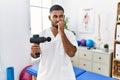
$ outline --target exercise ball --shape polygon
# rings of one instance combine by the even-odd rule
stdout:
[[[78,40],[77,41],[78,46],[80,46],[81,42],[82,41]]]
[[[32,75],[30,75],[30,74],[26,72],[26,69],[32,65],[30,65],[26,67],[21,71],[19,78],[19,80],[32,80]]]
[[[80,43],[81,41],[81,46],[86,46],[86,40],[85,39],[81,39]]]
[[[86,42],[86,46],[90,48],[94,46],[94,41],[90,39],[89,38]]]

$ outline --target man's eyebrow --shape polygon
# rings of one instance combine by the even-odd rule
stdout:
[[[54,15],[57,16],[65,16],[63,15]]]

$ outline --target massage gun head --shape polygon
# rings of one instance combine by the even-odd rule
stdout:
[[[44,43],[45,41],[49,41],[47,42],[51,41],[51,38],[50,37],[44,38],[46,37],[39,37],[39,35],[32,35],[34,36],[30,38],[30,43],[35,43],[39,44],[40,43]]]

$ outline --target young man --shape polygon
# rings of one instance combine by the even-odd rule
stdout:
[[[51,27],[49,29],[45,30],[39,34],[41,35],[39,36],[50,37],[51,37],[51,41],[50,42],[40,43],[40,45],[36,44],[32,45],[31,50],[32,56],[34,57],[36,52],[40,52],[41,53],[40,56],[39,70],[38,73],[37,80],[76,80],[75,77],[72,64],[70,58],[74,56],[76,51],[77,51],[77,42],[75,37],[73,33],[72,32],[65,29],[64,28],[64,20],[65,16],[64,13],[64,9],[59,5],[54,5],[50,8],[50,12],[49,19],[51,22]]]

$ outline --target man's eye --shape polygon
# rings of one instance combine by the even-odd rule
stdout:
[[[57,18],[57,16],[52,16],[55,18]]]
[[[59,15],[61,16],[54,15],[53,18],[63,18],[63,15]]]
[[[63,15],[62,15],[60,16],[59,17],[59,18],[63,18]]]

